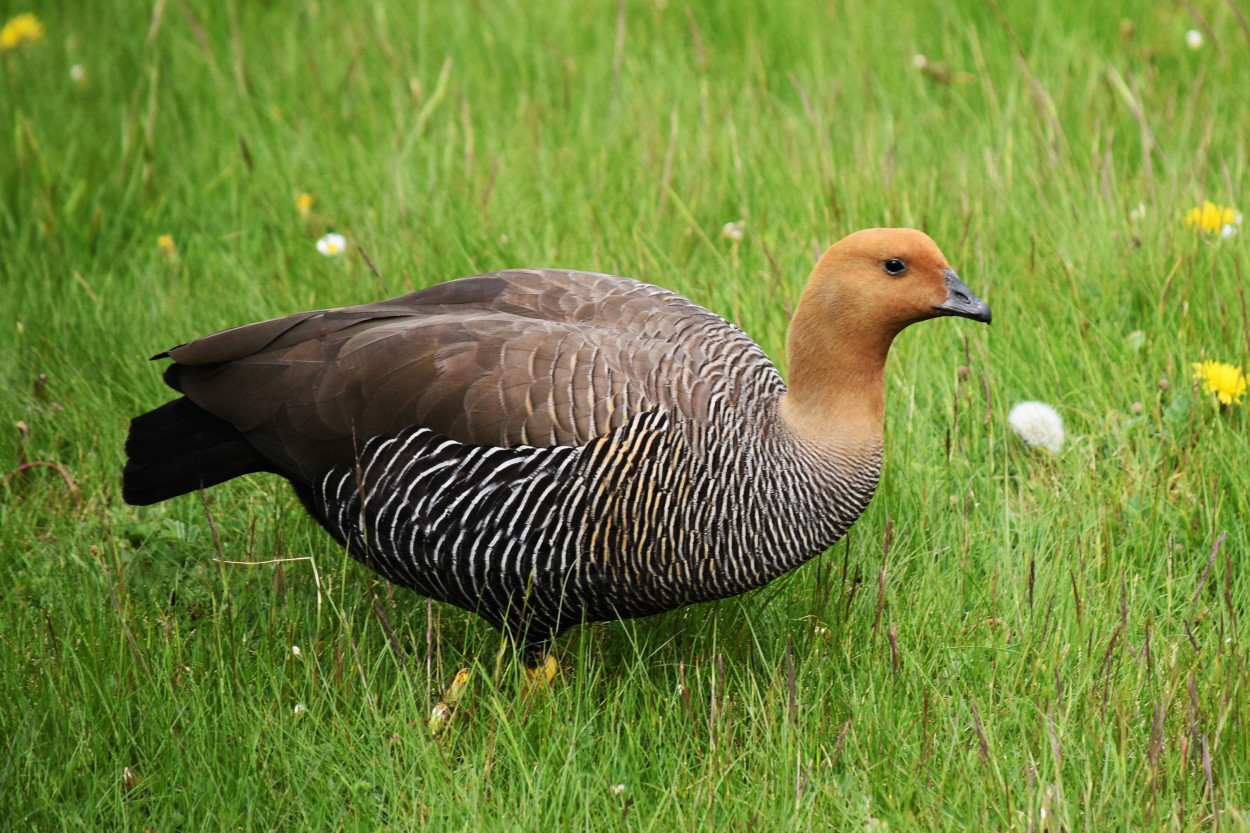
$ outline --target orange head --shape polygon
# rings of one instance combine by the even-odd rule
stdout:
[[[801,302],[801,306],[810,306],[817,316],[827,315],[841,326],[849,326],[865,332],[874,331],[890,339],[909,324],[944,315],[960,316],[987,323],[991,320],[990,308],[961,281],[933,240],[923,232],[905,228],[879,228],[863,230],[849,235],[828,249],[813,270]]]
[[[885,360],[894,337],[912,323],[940,316],[959,316],[990,323],[990,308],[963,283],[930,237],[910,228],[880,228],[854,232],[828,249],[814,268],[792,319],[788,340],[789,390],[782,407],[783,415],[796,431],[814,437],[835,436],[864,445],[880,442],[883,410]]]

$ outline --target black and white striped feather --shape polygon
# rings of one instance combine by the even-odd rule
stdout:
[[[358,466],[334,468],[315,483],[315,504],[328,529],[347,545],[352,555],[393,582],[476,613],[529,646],[539,645],[578,622],[643,616],[690,603],[731,596],[763,584],[821,552],[842,536],[871,500],[880,470],[880,448],[845,461],[814,453],[778,427],[748,434],[734,409],[714,407],[711,421],[678,421],[661,408],[645,413],[582,447],[504,447],[462,444],[423,428],[411,428],[393,438],[373,438],[360,450]]]

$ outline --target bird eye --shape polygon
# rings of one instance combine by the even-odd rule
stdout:
[[[898,276],[903,274],[907,270],[907,266],[906,262],[898,258],[891,258],[884,261],[883,266],[884,270],[889,274],[893,276]]]

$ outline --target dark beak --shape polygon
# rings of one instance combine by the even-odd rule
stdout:
[[[947,292],[946,300],[934,308],[939,314],[958,316],[989,324],[992,316],[988,304],[973,293],[962,281],[954,271],[947,269],[944,273]]]

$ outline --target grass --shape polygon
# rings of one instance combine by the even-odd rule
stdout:
[[[1219,241],[1184,227],[1184,211],[1205,198],[1246,208],[1248,168],[1244,72],[1250,33],[1235,0],[1111,7],[1115,4],[693,2],[424,4],[63,1],[38,6],[47,37],[0,56],[4,149],[0,157],[0,474],[0,829],[293,830],[1247,830],[1249,809],[1250,403],[1218,410],[1190,383],[1190,363],[1209,357],[1250,366],[1246,234]],[[259,476],[143,510],[122,505],[118,481],[126,419],[167,398],[149,356],[201,333],[301,309],[364,302],[459,275],[518,265],[556,265],[629,274],[673,288],[738,321],[781,361],[787,314],[819,249],[854,228],[890,223],[924,227],[995,313],[991,329],[951,320],[918,326],[899,339],[888,368],[887,468],[874,506],[830,553],[757,593],[642,621],[574,629],[557,647],[565,672],[549,695],[526,696],[496,634],[467,614],[379,584],[314,527],[282,484]],[[1052,402],[1067,419],[1069,444],[1058,458],[1024,448],[1006,427],[1007,408],[1024,398]],[[431,737],[429,710],[459,667],[475,669],[470,693],[447,732]],[[312,242],[331,227],[351,237],[348,257],[321,258]],[[317,199],[308,219],[294,209],[303,191]],[[741,219],[742,240],[723,239],[722,225]],[[1185,47],[1189,28],[1206,33],[1201,50]]]

